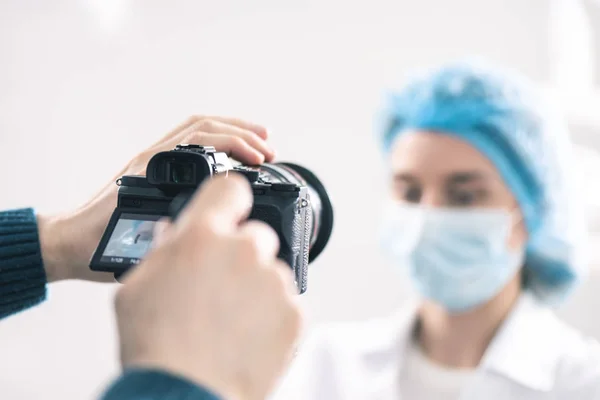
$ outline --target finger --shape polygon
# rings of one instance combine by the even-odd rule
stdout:
[[[171,139],[184,131],[189,129],[192,125],[210,121],[214,121],[233,126],[245,130],[250,131],[254,133],[264,140],[268,139],[268,133],[266,128],[260,125],[248,122],[237,118],[213,116],[192,116],[183,123],[178,126],[158,141],[155,145],[158,145],[166,141]]]
[[[199,121],[188,128],[183,132],[190,133],[194,131],[199,131],[208,133],[228,135],[236,136],[244,140],[253,147],[265,155],[265,158],[272,159],[274,155],[274,152],[264,139],[251,130],[244,129],[237,126],[219,121],[217,120],[208,119]]]
[[[135,164],[135,168],[129,169],[128,174],[145,175],[148,162],[151,156],[162,151],[172,150],[178,144],[182,143],[204,145],[210,145],[243,163],[251,165],[255,165],[262,164],[265,160],[264,155],[240,138],[232,136],[197,132],[180,141],[178,138],[173,139],[171,143],[167,143],[151,151],[145,152],[143,158],[139,160]],[[119,176],[123,176],[122,172]]]
[[[172,149],[179,144],[192,144],[215,147],[217,151],[226,153],[230,156],[241,162],[253,165],[262,164],[265,160],[265,155],[242,139],[236,136],[199,132],[195,132],[185,137],[177,137],[173,139],[163,147],[155,150],[156,153]]]
[[[253,199],[249,183],[245,178],[236,174],[230,174],[229,177],[220,176],[209,180],[201,185],[199,189],[182,212],[176,223],[184,230],[191,225],[201,226],[203,224],[210,224],[211,228],[226,231],[230,231],[237,228],[240,222],[248,216],[252,205]]]
[[[150,149],[139,156],[134,164],[127,170],[118,175],[115,179],[125,174],[145,175],[148,163],[151,157],[160,152],[173,150],[179,144],[191,144],[215,147],[217,151],[224,152],[230,156],[243,163],[253,165],[262,164],[265,160],[264,155],[255,149],[246,142],[239,138],[232,136],[204,133],[205,132],[195,132],[184,137],[178,136],[156,147]]]
[[[248,243],[251,250],[254,254],[248,254],[248,256],[253,256],[259,265],[271,265],[279,250],[280,243],[279,238],[275,232],[270,226],[263,222],[255,220],[242,223],[238,232],[238,238]]]
[[[132,173],[143,175],[149,159],[157,153],[174,149],[179,144],[194,144],[215,147],[217,151],[227,152],[231,156],[243,163],[252,164],[260,164],[265,161],[269,162],[274,159],[275,153],[266,142],[253,131],[247,130],[215,120],[192,117],[147,150],[143,152],[135,159]],[[205,137],[208,134],[224,136],[228,135],[234,137],[229,139],[218,138],[214,136]],[[128,168],[132,169],[131,163],[126,169],[117,175],[115,179],[124,174]]]
[[[210,133],[202,131],[196,131],[192,132],[186,131],[184,136],[183,133],[145,152],[148,156],[148,161],[150,157],[158,152],[172,150],[179,144],[193,144],[207,146],[213,146],[218,151],[225,152],[230,156],[243,163],[256,165],[261,164],[266,160],[271,160],[274,155],[272,150],[266,150],[264,145],[257,145],[253,146],[250,142],[232,133],[226,134]],[[261,140],[253,134],[249,134],[256,140]]]
[[[259,165],[266,161],[266,156],[254,147],[251,146],[247,141],[235,136],[212,134],[207,133],[207,134],[202,135],[201,144],[210,145],[216,148],[217,151],[224,152],[230,157],[240,162],[251,165]]]
[[[207,119],[211,119],[246,130],[254,133],[264,140],[268,139],[268,130],[263,126],[253,123],[236,118],[228,117],[224,117],[212,116]]]

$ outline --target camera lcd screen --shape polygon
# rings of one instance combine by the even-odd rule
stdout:
[[[159,215],[132,214],[122,213],[102,254],[100,261],[104,263],[127,265],[138,264],[152,247],[154,236],[157,231],[160,217]]]

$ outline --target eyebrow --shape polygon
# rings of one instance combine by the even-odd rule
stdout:
[[[456,185],[472,183],[478,182],[482,182],[487,181],[489,177],[485,174],[480,172],[472,171],[466,171],[464,172],[458,172],[450,174],[446,179],[447,183],[451,185]],[[414,175],[410,173],[404,172],[400,172],[393,175],[394,182],[414,183],[419,181],[419,178]]]
[[[481,182],[487,180],[487,176],[479,172],[472,171],[470,172],[466,172],[454,173],[450,175],[447,179],[448,183],[453,184],[463,184],[477,182]]]
[[[393,175],[395,176],[393,177],[394,181],[399,182],[414,182],[419,180],[414,176],[408,173],[398,173]]]

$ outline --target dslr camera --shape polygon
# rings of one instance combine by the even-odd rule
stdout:
[[[151,248],[156,225],[164,217],[176,218],[204,180],[215,176],[236,173],[243,175],[251,184],[253,195],[253,204],[249,218],[265,222],[274,229],[280,240],[279,258],[286,262],[294,272],[296,284],[300,295],[307,290],[307,266],[323,251],[329,240],[333,226],[333,208],[329,197],[322,183],[310,170],[292,163],[263,164],[259,166],[234,165],[226,153],[216,151],[214,147],[183,144],[170,151],[160,152],[152,157],[147,166],[146,176],[124,176],[118,179],[118,202],[89,266],[93,270],[113,273],[117,280],[125,273],[140,262]]]

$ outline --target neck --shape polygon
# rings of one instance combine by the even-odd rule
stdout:
[[[488,346],[496,332],[515,304],[520,294],[520,279],[508,285],[499,295],[475,310],[466,313],[456,314],[449,313],[438,305],[428,302],[424,303],[419,313],[419,328],[417,334],[418,341],[428,358],[442,365],[454,368],[461,368],[472,369],[478,366]]]

